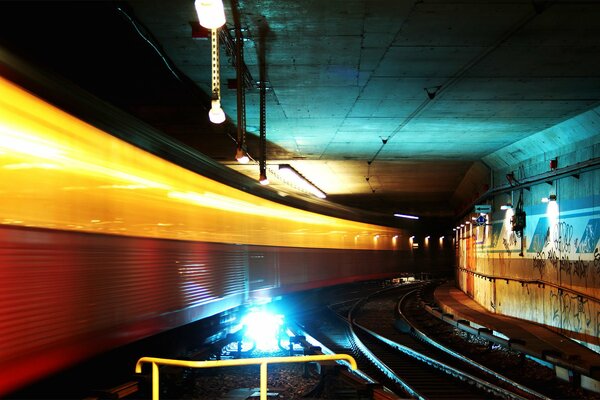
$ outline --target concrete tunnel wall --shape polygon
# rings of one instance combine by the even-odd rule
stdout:
[[[459,288],[490,311],[544,324],[566,335],[590,343],[591,347],[600,346],[600,210],[600,170],[594,166],[584,171],[575,171],[560,178],[539,180],[522,189],[499,191],[486,202],[492,205],[492,212],[487,215],[487,224],[480,226],[465,223],[479,214],[469,214],[462,222],[465,226],[456,231],[455,238],[457,261],[456,277]],[[491,171],[492,190],[508,185],[506,175],[512,172],[519,183],[543,174],[559,172],[575,165],[589,165],[600,159],[600,106],[518,142],[482,159]],[[512,230],[511,217],[515,209],[501,210],[501,205],[511,202],[515,207],[521,194],[527,222],[521,237]],[[542,203],[541,198],[556,195],[556,202]],[[557,159],[557,170],[551,171],[550,162]]]

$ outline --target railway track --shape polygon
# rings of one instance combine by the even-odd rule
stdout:
[[[518,399],[547,398],[502,377],[498,379],[493,371],[486,371],[474,363],[465,363],[454,355],[408,334],[400,333],[395,326],[396,320],[395,311],[398,299],[415,287],[402,287],[382,291],[369,296],[350,307],[346,304],[336,307],[346,318],[341,317],[332,311],[323,311],[306,322],[306,330],[334,352],[345,352],[353,355],[359,363],[359,368],[397,394],[426,399],[478,399],[501,398]]]

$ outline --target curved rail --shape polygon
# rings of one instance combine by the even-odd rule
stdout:
[[[451,366],[404,345],[395,342],[357,323],[353,316],[356,310],[366,303],[370,299],[379,295],[386,291],[379,291],[368,296],[356,304],[349,313],[349,318],[353,325],[370,336],[383,343],[405,354],[410,357],[463,381],[468,382],[485,391],[499,397],[513,399],[525,399],[519,395],[485,380]],[[421,398],[425,398],[423,394],[418,393],[418,389],[414,388],[410,388],[410,393],[416,397]],[[403,384],[410,386],[406,382]]]
[[[550,398],[531,389],[500,374],[468,358],[463,355],[452,350],[446,347],[432,339],[420,330],[405,317],[401,310],[402,304],[408,296],[410,296],[420,289],[416,289],[407,293],[399,300],[397,308],[398,315],[409,325],[412,334],[416,336],[417,338],[434,347],[484,372],[485,373],[493,376],[501,381],[513,386],[533,397],[539,399],[550,400]]]

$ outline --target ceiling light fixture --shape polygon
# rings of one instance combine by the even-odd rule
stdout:
[[[211,30],[211,49],[212,54],[211,58],[212,64],[212,89],[211,108],[209,112],[209,119],[212,123],[219,124],[225,121],[226,117],[220,102],[220,74],[219,49],[218,30],[215,28]]]
[[[284,179],[289,181],[293,185],[301,189],[314,195],[319,198],[326,198],[326,194],[292,167],[291,165],[287,164],[280,164],[278,168],[278,172]]]
[[[215,29],[224,25],[226,21],[225,17],[224,8],[222,0],[195,0],[195,6],[198,16],[200,25],[208,29]]]
[[[269,181],[266,175],[261,173],[259,179],[260,184],[263,185],[269,185],[270,182]]]
[[[238,162],[242,164],[246,164],[249,162],[249,158],[245,151],[241,148],[236,149],[236,153],[235,157]]]
[[[419,218],[418,216],[403,214],[395,213],[394,216],[396,217],[408,219],[418,220]]]
[[[219,124],[225,121],[226,117],[224,112],[222,108],[221,107],[220,100],[212,100],[211,103],[211,108],[209,111],[209,119],[212,123]]]

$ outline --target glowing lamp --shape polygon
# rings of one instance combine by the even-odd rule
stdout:
[[[223,109],[221,108],[220,101],[218,100],[212,100],[211,102],[212,106],[209,112],[209,119],[212,123],[219,124],[225,121],[226,118]]]
[[[215,29],[224,25],[226,21],[225,17],[224,8],[222,0],[195,0],[195,6],[198,16],[200,25],[208,29]]]
[[[239,147],[236,151],[235,159],[240,163],[242,164],[246,164],[249,162],[249,158],[247,154],[240,148]]]
[[[312,194],[317,197],[322,199],[326,198],[326,194],[313,184],[309,181],[297,171],[289,164],[280,164],[278,168],[278,172],[282,177],[293,185],[303,190]]]
[[[269,181],[266,175],[266,174],[261,173],[259,179],[260,184],[263,185],[269,185],[270,182]]]
[[[417,216],[404,214],[396,213],[393,215],[396,217],[410,219],[418,220],[420,218]]]

